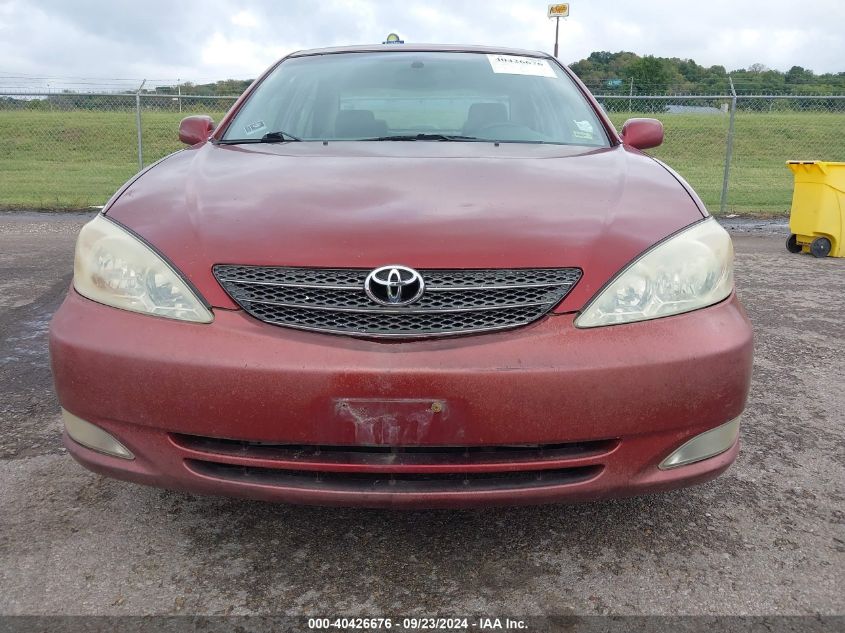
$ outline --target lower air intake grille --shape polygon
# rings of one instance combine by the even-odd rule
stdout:
[[[186,460],[187,466],[197,474],[240,483],[293,488],[309,490],[332,490],[346,492],[379,492],[402,493],[449,492],[457,489],[463,492],[531,488],[574,484],[589,480],[601,473],[603,466],[594,465],[538,471],[510,472],[414,474],[352,473],[317,473],[309,471],[294,471],[216,463],[194,460]]]
[[[382,305],[370,298],[365,290],[365,282],[370,271],[366,269],[328,269],[216,265],[213,270],[215,277],[234,301],[253,317],[274,325],[356,336],[404,338],[464,334],[523,326],[539,319],[563,299],[581,277],[581,271],[576,268],[542,269],[498,269],[426,270],[418,271],[424,282],[424,293],[411,305]]]

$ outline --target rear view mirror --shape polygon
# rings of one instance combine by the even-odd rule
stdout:
[[[185,117],[180,123],[179,128],[179,140],[189,145],[193,145],[206,141],[214,129],[214,123],[211,117],[202,115]]]
[[[622,129],[621,135],[624,144],[639,149],[646,149],[658,146],[662,144],[664,137],[663,125],[659,120],[651,118],[633,118],[626,121]]]

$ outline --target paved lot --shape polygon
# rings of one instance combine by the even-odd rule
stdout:
[[[466,613],[497,614],[840,614],[845,612],[845,499],[845,261],[789,255],[783,247],[783,226],[735,223],[738,287],[757,331],[754,385],[742,432],[743,447],[737,464],[720,479],[700,487],[652,497],[580,505],[479,511],[394,513],[381,511],[307,508],[184,495],[105,479],[83,470],[63,450],[46,349],[46,327],[69,284],[74,236],[86,215],[0,214],[0,614],[289,613],[349,614]]]

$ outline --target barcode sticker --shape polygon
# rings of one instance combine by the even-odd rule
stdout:
[[[513,74],[548,77],[552,78],[556,77],[553,69],[547,59],[519,56],[492,54],[488,54],[487,57],[494,73],[505,74]]]

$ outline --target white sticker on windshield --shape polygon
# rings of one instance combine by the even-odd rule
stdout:
[[[244,127],[246,134],[253,134],[267,127],[263,121],[256,121]]]
[[[580,121],[574,121],[577,127],[580,131],[585,132],[592,134],[593,128],[589,121],[584,120]]]
[[[555,78],[556,76],[553,69],[546,59],[520,56],[493,54],[488,54],[487,57],[492,69],[494,73],[513,74],[548,77]]]

